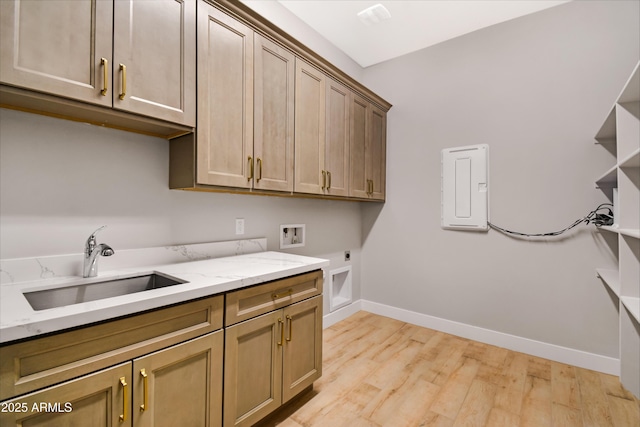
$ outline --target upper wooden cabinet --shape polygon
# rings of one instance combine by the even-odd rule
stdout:
[[[254,177],[254,189],[293,192],[294,154],[294,102],[295,56],[289,51],[256,33],[255,36],[254,73],[254,156],[256,161]]]
[[[349,150],[350,128],[350,101],[353,94],[347,87],[328,77],[326,88],[326,120],[325,143],[325,194],[333,196],[349,196]]]
[[[296,154],[295,171],[296,177],[295,192],[384,201],[385,197],[386,163],[386,115],[385,111],[340,83],[322,73],[305,62],[298,60],[296,71],[296,115],[295,148]],[[320,95],[325,91],[325,99]]]
[[[295,104],[295,180],[294,191],[302,193],[323,194],[326,186],[326,172],[324,168],[325,158],[325,108],[326,96],[325,92],[326,76],[320,71],[300,59],[296,59]]]
[[[128,0],[114,0],[113,59],[112,63],[113,77],[113,104],[115,108],[190,126],[195,126],[196,120],[196,0],[158,0],[150,1]]]
[[[391,107],[388,103],[334,67],[240,2],[220,0],[200,0],[198,4],[197,36],[198,40],[198,113],[196,134],[183,136],[171,140],[170,157],[170,188],[209,191],[232,191],[300,195],[367,200],[384,200],[386,111]],[[353,101],[356,97],[366,105],[365,117],[353,120]],[[359,161],[353,160],[351,150],[362,157]],[[363,128],[361,133],[352,130],[354,124]]]
[[[193,127],[195,123],[195,0],[160,0],[154,1],[112,0],[10,1],[0,1],[1,23],[1,42],[0,80],[4,84],[133,113]],[[74,116],[72,109],[49,108],[42,106],[41,112]],[[27,95],[18,100],[3,95],[3,104],[26,102]],[[42,97],[41,104],[54,102],[49,98]]]
[[[360,198],[366,198],[374,200],[384,200],[386,183],[386,113],[374,104],[359,96],[354,94],[351,103],[350,134],[350,196]]]
[[[106,106],[112,106],[111,68],[112,64],[113,1],[12,1],[0,1],[2,59],[0,63],[0,80],[4,83]],[[109,96],[104,96],[101,92],[105,88]]]
[[[367,140],[365,146],[365,169],[367,178],[370,182],[369,193],[369,198],[377,200],[384,200],[386,192],[386,112],[375,105],[371,103],[371,113],[370,136]]]
[[[293,131],[294,57],[292,53],[254,32],[251,28],[207,3],[200,1],[198,23],[198,88],[199,94],[197,128],[197,183],[202,184],[256,190],[293,191]]]
[[[197,141],[197,184],[242,188],[251,188],[253,159],[253,30],[207,3],[201,0],[198,4],[198,96]]]

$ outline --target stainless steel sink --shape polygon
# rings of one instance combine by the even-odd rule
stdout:
[[[155,273],[152,274],[127,278],[88,283],[39,291],[27,292],[23,294],[33,309],[37,311],[42,310],[109,298],[117,296],[125,295],[186,283],[169,277]]]

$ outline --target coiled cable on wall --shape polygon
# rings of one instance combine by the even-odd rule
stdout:
[[[614,206],[610,203],[603,203],[582,218],[577,220],[569,226],[561,230],[552,232],[542,233],[525,233],[508,230],[488,222],[488,225],[492,228],[503,233],[519,236],[528,237],[544,237],[560,235],[582,223],[586,223],[587,224],[592,223],[597,227],[599,227],[613,224],[613,214],[610,208]],[[599,213],[602,211],[606,211],[606,213]]]

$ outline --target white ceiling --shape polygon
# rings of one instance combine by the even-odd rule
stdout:
[[[381,62],[499,23],[561,4],[571,0],[554,1],[548,0],[391,0],[384,1],[366,0],[347,1],[337,0],[278,0],[281,4],[353,59],[361,66],[365,67]],[[383,4],[391,14],[391,18],[374,25],[366,25],[357,17],[357,13],[377,3]]]

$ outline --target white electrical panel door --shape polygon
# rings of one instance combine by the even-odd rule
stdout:
[[[458,229],[488,231],[488,154],[489,148],[487,144],[476,145],[443,149],[441,153],[441,227],[447,229]]]

